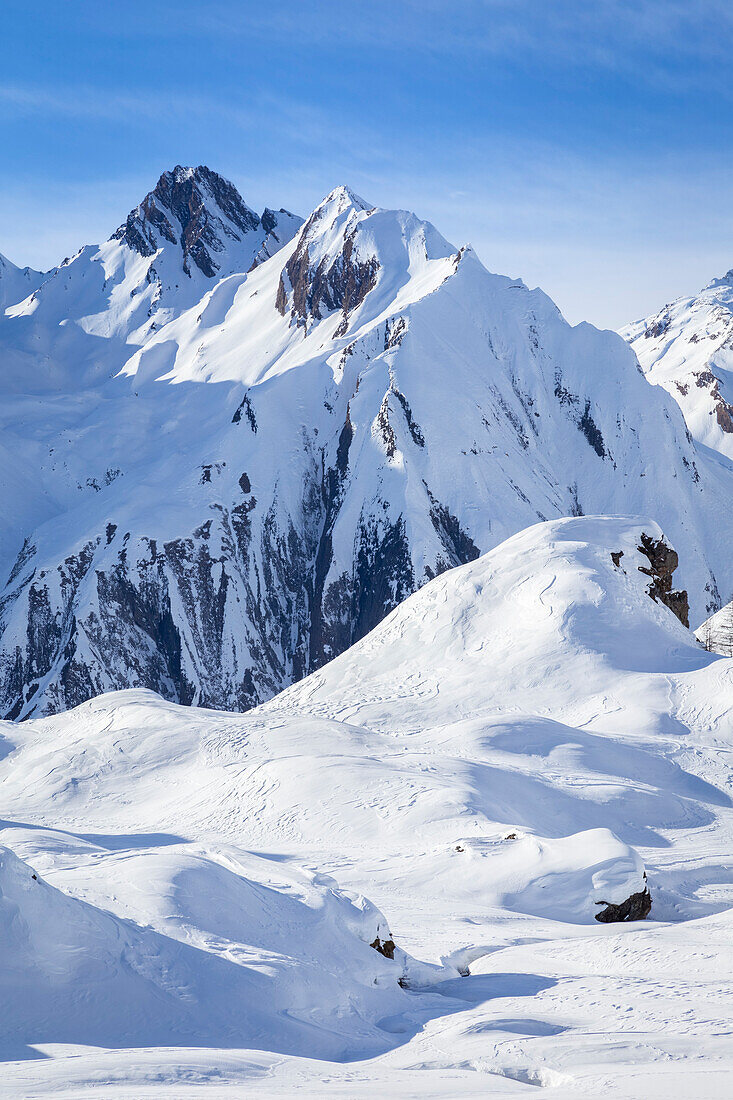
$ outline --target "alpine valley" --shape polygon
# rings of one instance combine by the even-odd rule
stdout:
[[[303,219],[283,209],[251,210],[231,183],[203,166],[169,170],[103,245],[87,246],[46,274],[0,262],[0,1097],[177,1099],[260,1097],[426,1098],[547,1096],[660,1100],[727,1097],[733,1075],[733,771],[733,609],[733,459],[727,422],[730,277],[620,334],[567,323],[544,292],[487,271],[469,245],[457,248],[412,213],[377,208],[340,186]]]

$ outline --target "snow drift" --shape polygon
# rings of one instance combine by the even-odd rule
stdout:
[[[375,939],[390,938],[385,919],[362,899],[358,905],[315,877],[241,853],[195,853],[168,849],[126,856],[124,891],[131,909],[143,895],[148,905],[140,922],[120,917],[52,887],[7,848],[0,848],[0,927],[2,934],[0,1050],[5,1058],[20,1058],[31,1043],[79,1044],[111,1048],[169,1045],[264,1048],[309,1056],[348,1059],[350,1050],[378,1053],[394,1042],[376,1023],[387,1010],[404,1010],[405,996],[398,983],[405,973],[404,954],[394,962],[369,946]]]
[[[8,1051],[48,1050],[52,1057],[12,1070],[27,1092],[73,1078],[80,1093],[93,1080],[114,1096],[118,1077],[152,1091],[147,1044],[153,1044],[156,1081],[180,1092],[179,1066],[226,1074],[217,1089],[257,1088],[321,1095],[327,1081],[348,1094],[445,1094],[446,1077],[481,1095],[487,1071],[513,1084],[547,1082],[590,1096],[601,1078],[612,1094],[669,1063],[675,1067],[678,1093],[691,1095],[726,1071],[727,965],[733,885],[728,858],[733,827],[729,780],[732,662],[706,652],[657,594],[645,538],[663,546],[666,536],[649,519],[581,517],[534,525],[478,559],[426,583],[347,653],[247,715],[181,707],[143,690],[106,694],[67,713],[1,726],[2,843],[20,858],[3,854],[1,920],[24,964],[0,963],[6,1005],[27,991]],[[606,925],[597,916],[646,892],[653,896],[652,920]],[[393,960],[373,949],[388,938],[396,944]]]

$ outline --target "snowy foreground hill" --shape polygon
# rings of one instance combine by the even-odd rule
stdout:
[[[716,455],[695,446],[675,400],[645,379],[631,350],[618,335],[584,324],[571,328],[543,292],[487,271],[469,247],[457,249],[413,214],[374,208],[343,187],[332,192],[304,221],[285,211],[254,213],[227,181],[204,167],[169,171],[105,244],[86,247],[45,276],[3,265],[0,348],[0,715],[19,720],[64,710],[107,690],[146,687],[175,702],[241,710],[263,702],[364,638],[399,602],[444,570],[472,560],[532,523],[581,513],[650,515],[660,523],[680,555],[679,585],[689,592],[691,625],[696,626],[733,593],[733,472]]]
[[[652,520],[582,517],[535,524],[485,555],[424,585],[347,653],[246,715],[182,707],[141,689],[104,695],[65,714],[0,726],[0,1023],[3,1096],[205,1097],[278,1096],[406,1097],[523,1096],[539,1085],[556,1097],[720,1097],[728,1095],[733,1065],[730,1012],[733,996],[733,806],[731,792],[733,661],[706,652],[658,596],[674,559]],[[649,890],[653,907],[645,922],[603,923],[595,918]]]

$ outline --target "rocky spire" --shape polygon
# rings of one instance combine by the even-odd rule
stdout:
[[[247,235],[260,229],[260,217],[246,205],[234,185],[205,166],[191,167],[176,166],[173,170],[162,173],[155,187],[131,213],[113,236],[143,256],[151,256],[166,243],[181,246],[183,271],[191,275],[191,261],[209,278],[216,276],[220,267],[216,257],[226,250],[227,242],[241,242]]]

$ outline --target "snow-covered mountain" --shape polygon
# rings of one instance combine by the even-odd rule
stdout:
[[[9,306],[23,299],[36,290],[44,278],[43,274],[28,267],[20,269],[0,253],[0,311],[4,311]]]
[[[126,341],[137,345],[183,310],[195,305],[216,281],[232,273],[247,271],[290,240],[303,221],[286,211],[265,210],[261,217],[248,207],[232,184],[202,165],[195,169],[179,167],[163,173],[152,190],[105,244],[85,246],[45,276],[27,275],[28,288],[16,268],[8,281],[16,296],[5,294],[6,324],[0,329],[3,351],[3,387],[25,391],[78,389],[81,382],[103,380],[131,351],[116,346]]]
[[[665,306],[655,315],[630,324],[620,334],[630,343],[650,381],[666,388],[680,405],[691,433],[695,439],[733,459],[733,269],[723,277],[715,279],[696,296],[682,298]]]
[[[0,483],[0,551],[7,579],[0,601],[0,697],[4,714],[15,719],[60,710],[106,690],[141,685],[176,701],[238,710],[257,704],[345,650],[431,577],[475,557],[537,520],[583,513],[637,513],[655,516],[679,551],[694,625],[733,587],[731,474],[694,447],[676,403],[643,378],[634,355],[618,336],[583,324],[572,329],[544,293],[487,271],[470,248],[456,249],[412,214],[374,208],[343,187],[331,192],[281,250],[267,255],[297,227],[291,216],[256,218],[228,184],[204,169],[177,169],[162,180],[107,245],[83,252],[44,281],[35,295],[8,309],[0,327],[0,438],[9,458]]]
[[[695,632],[698,639],[707,650],[728,657],[733,656],[733,602],[729,602],[702,623]]]
[[[585,516],[533,525],[488,554],[427,583],[347,653],[245,716],[183,707],[138,690],[103,696],[65,714],[0,726],[0,930],[11,949],[0,956],[0,1051],[10,1094],[178,1095],[200,1081],[211,1095],[478,1096],[518,1096],[523,1086],[543,1085],[559,1096],[718,1096],[733,1069],[730,1035],[733,806],[730,785],[733,661],[705,652],[662,599],[675,557],[653,520]],[[606,923],[595,918],[648,892],[653,906],[646,922]]]

